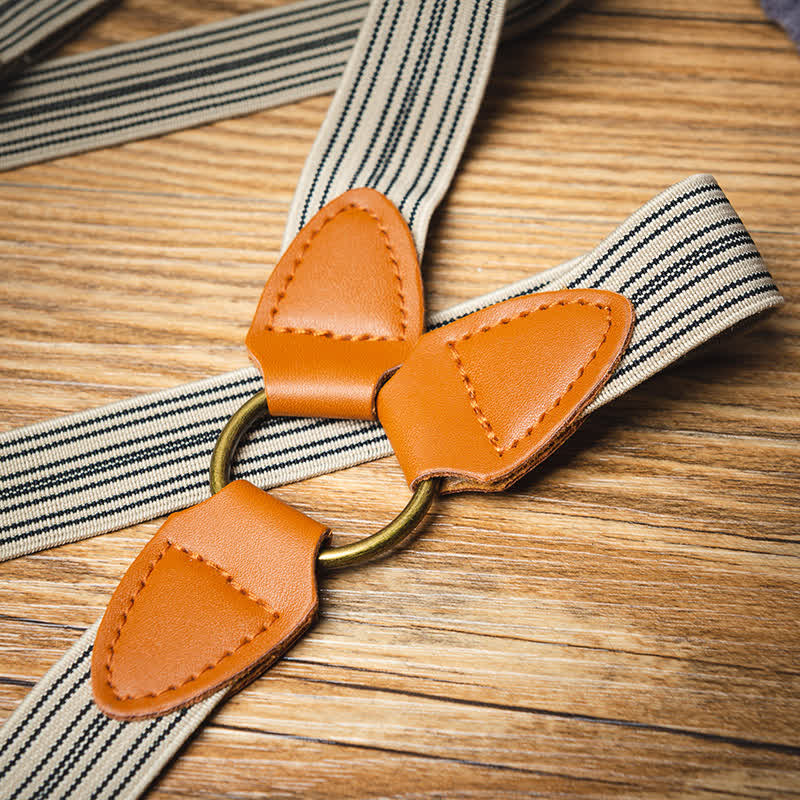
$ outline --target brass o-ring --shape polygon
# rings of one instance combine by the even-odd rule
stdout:
[[[413,531],[425,515],[437,493],[438,479],[430,479],[420,482],[406,506],[390,523],[377,532],[363,539],[350,544],[322,549],[318,556],[318,563],[328,571],[361,563],[395,547]],[[243,437],[256,421],[269,415],[266,395],[262,390],[245,402],[232,416],[219,435],[212,454],[209,475],[212,495],[218,493],[229,481],[231,459]]]

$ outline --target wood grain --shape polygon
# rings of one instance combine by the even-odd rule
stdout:
[[[434,311],[556,264],[587,250],[650,196],[693,172],[713,172],[745,221],[788,302],[777,315],[704,359],[675,367],[598,413],[537,473],[504,495],[442,499],[412,546],[387,561],[325,579],[321,622],[277,667],[222,708],[151,789],[151,798],[447,798],[560,797],[759,798],[800,796],[800,313],[800,56],[782,32],[765,20],[755,0],[600,0],[580,4],[536,35],[503,44],[485,102],[460,172],[432,227],[424,262],[427,305]],[[0,388],[5,429],[245,365],[242,341],[262,284],[276,260],[291,193],[329,101],[322,97],[252,116],[0,174],[0,258],[4,267]],[[4,718],[82,630],[99,616],[126,566],[159,525],[153,522],[0,565],[0,717]],[[377,529],[408,496],[398,466],[389,459],[276,490],[275,494],[354,537]],[[257,9],[262,2],[128,0],[71,44],[68,52],[87,50]]]

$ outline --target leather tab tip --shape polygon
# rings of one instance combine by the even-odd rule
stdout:
[[[386,382],[378,397],[378,414],[410,485],[429,478],[442,478],[441,492],[502,490],[517,480],[556,449],[575,430],[587,405],[593,400],[610,377],[628,345],[634,322],[634,308],[624,296],[604,290],[576,289],[527,295],[494,305],[425,334],[401,368]]]
[[[386,372],[400,365],[423,332],[423,294],[417,255],[411,232],[397,208],[379,192],[362,187],[348,191],[321,209],[296,236],[268,280],[246,339],[248,351],[262,371],[271,415],[373,419],[375,415],[375,394]]]
[[[263,672],[313,623],[318,607],[315,567],[318,550],[327,536],[328,529],[245,481],[235,481],[211,498],[191,508],[171,515],[128,570],[114,593],[100,625],[93,650],[91,680],[95,703],[106,715],[119,719],[134,719],[161,715],[191,704],[227,686],[241,688]]]

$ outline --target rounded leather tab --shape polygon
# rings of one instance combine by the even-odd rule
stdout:
[[[241,479],[200,504],[170,516],[126,573],[115,592],[100,625],[93,650],[91,683],[96,704],[109,716],[124,719],[156,716],[192,703],[230,684],[235,690],[249,683],[277,659],[312,623],[318,607],[315,571],[317,551],[329,531],[323,526]]]
[[[296,237],[267,281],[245,344],[263,373],[270,414],[277,415],[373,419],[375,394],[386,372],[401,364],[422,333],[423,317],[422,287],[416,250],[407,224],[394,205],[379,192],[364,187],[346,192],[320,210]]]
[[[552,452],[577,426],[580,414],[607,381],[624,352],[632,331],[634,312],[628,299],[610,291],[582,289],[533,294],[509,300],[472,314],[424,335],[404,364],[383,386],[377,400],[378,414],[411,487],[423,479],[441,477],[443,493],[466,490],[495,491],[504,489]]]

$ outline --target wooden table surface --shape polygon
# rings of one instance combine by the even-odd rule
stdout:
[[[504,495],[452,497],[438,503],[414,545],[386,561],[324,579],[321,622],[276,668],[222,707],[149,792],[151,798],[399,798],[606,797],[780,798],[800,796],[800,185],[800,55],[780,29],[767,22],[755,0],[601,0],[580,4],[537,34],[502,45],[488,94],[460,172],[432,227],[423,265],[428,307],[435,311],[556,264],[587,250],[653,194],[694,172],[713,172],[743,218],[788,302],[777,314],[711,357],[669,370],[593,416],[570,442],[533,475]],[[292,190],[329,102],[323,96],[240,119],[0,174],[0,252],[3,280],[0,392],[3,430],[243,366],[247,361],[242,341],[263,282],[275,262]],[[160,523],[155,521],[0,565],[0,719],[6,717],[53,662],[102,611],[121,574]],[[274,494],[356,537],[388,521],[408,494],[392,458],[282,488]],[[92,49],[264,7],[258,0],[128,0],[68,47],[67,52]]]

